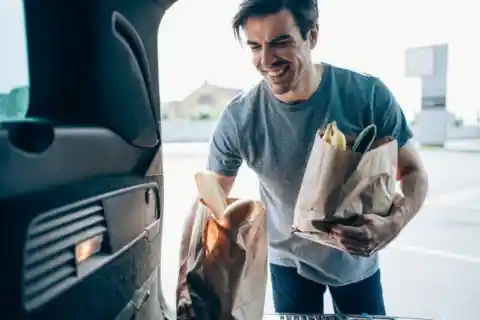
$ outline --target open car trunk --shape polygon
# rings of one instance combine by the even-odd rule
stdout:
[[[38,1],[24,0],[30,82],[30,101],[26,119],[0,123],[0,219],[1,231],[2,319],[164,319],[164,303],[160,282],[160,266],[163,198],[163,183],[158,75],[157,31],[162,17],[171,1],[137,0]]]

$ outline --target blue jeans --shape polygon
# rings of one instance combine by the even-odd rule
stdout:
[[[317,314],[322,314],[324,307],[323,299],[327,286],[314,282],[303,277],[298,274],[295,268],[281,266],[270,264],[272,284],[274,305],[276,313]],[[371,315],[385,315],[385,308],[379,270],[372,276],[359,282],[339,287],[328,287],[334,304],[335,312],[341,314],[361,315],[365,313]]]

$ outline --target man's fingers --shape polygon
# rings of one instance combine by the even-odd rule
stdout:
[[[356,248],[347,248],[346,246],[346,252],[352,255],[360,256],[362,257],[366,257],[370,256],[370,252],[369,251]]]
[[[340,237],[339,239],[342,245],[347,248],[356,248],[360,250],[364,250],[368,244],[368,243],[364,241],[360,241],[356,239],[347,237]]]
[[[350,238],[359,241],[363,242],[367,242],[370,241],[371,237],[369,232],[367,228],[361,227],[355,227],[340,225],[338,225],[332,228],[332,232],[336,235],[341,238]]]
[[[370,243],[365,241],[359,241],[355,239],[351,238],[339,238],[340,242],[345,251],[351,254],[357,255],[360,256],[368,256],[369,254],[370,247]]]

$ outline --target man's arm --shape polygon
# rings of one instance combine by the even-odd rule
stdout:
[[[229,195],[234,183],[237,174],[242,162],[237,127],[230,110],[234,105],[234,101],[224,109],[220,116],[213,133],[209,145],[209,153],[207,163],[207,170],[216,174],[217,180],[227,197]],[[187,219],[185,233],[191,232],[196,210],[196,203],[192,209],[191,213]]]
[[[398,155],[398,169],[401,179],[401,186],[404,196],[401,200],[396,202],[392,213],[392,217],[395,221],[402,228],[418,213],[425,200],[428,190],[428,177],[420,156],[416,147],[412,139],[413,137],[411,130],[408,125],[403,112],[400,106],[390,90],[385,85],[385,84],[377,78],[372,95],[372,106],[376,115],[376,121],[378,129],[379,137],[393,136],[397,141],[399,146]]]

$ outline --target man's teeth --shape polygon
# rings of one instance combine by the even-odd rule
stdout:
[[[269,75],[267,76],[274,77],[281,75],[285,70],[285,68],[275,71],[269,71],[267,74]]]

